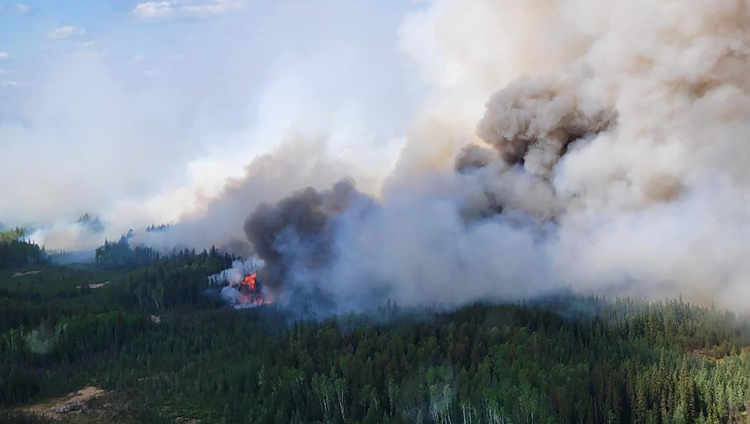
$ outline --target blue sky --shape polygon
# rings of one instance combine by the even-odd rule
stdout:
[[[399,51],[399,28],[406,14],[424,5],[402,1],[302,1],[198,0],[0,1],[0,152],[0,179],[7,182],[0,192],[7,205],[0,210],[0,224],[41,226],[70,221],[83,212],[97,213],[110,221],[152,221],[177,219],[195,196],[216,194],[228,177],[238,177],[255,156],[270,151],[290,134],[326,138],[334,155],[368,156],[372,170],[387,167],[394,159],[407,128],[426,91],[412,66]],[[145,205],[135,213],[124,212],[133,205]]]

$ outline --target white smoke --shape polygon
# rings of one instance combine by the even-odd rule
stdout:
[[[506,159],[486,160],[488,165],[466,176],[448,177],[438,190],[428,190],[427,200],[437,195],[458,200],[460,209],[487,211],[494,204],[506,212],[467,226],[454,216],[423,210],[412,220],[408,211],[424,209],[424,201],[409,199],[410,205],[400,209],[399,217],[415,237],[399,237],[399,243],[421,239],[428,259],[420,259],[418,245],[405,255],[411,258],[405,272],[390,272],[396,290],[438,282],[432,290],[466,299],[511,291],[520,296],[529,290],[568,285],[582,291],[651,296],[685,295],[693,299],[741,309],[750,290],[743,243],[750,213],[747,208],[750,145],[746,140],[750,131],[750,78],[745,70],[750,66],[750,7],[743,1],[706,2],[694,0],[674,2],[624,1],[480,1],[471,3],[443,0],[434,2],[403,27],[406,49],[429,71],[446,103],[462,104],[462,93],[475,100],[475,93],[493,84],[502,89],[491,96],[483,116],[475,112],[476,134]],[[536,218],[529,223],[497,231],[518,210]],[[437,139],[410,139],[408,143],[438,150],[456,143]],[[464,121],[444,114],[445,127],[461,127]],[[450,139],[477,142],[467,128],[464,137],[451,135]],[[403,263],[390,257],[378,259],[385,267]],[[466,280],[466,285],[440,283],[440,274],[452,281]],[[411,268],[430,269],[422,279]],[[465,242],[481,230],[484,240]],[[427,51],[418,49],[424,39],[430,39]],[[521,234],[526,241],[508,242]],[[406,231],[397,225],[392,235]],[[436,257],[440,266],[428,266]],[[485,275],[495,283],[482,283]]]
[[[242,295],[239,290],[232,286],[226,286],[221,289],[220,294],[221,299],[228,303],[232,305],[236,305],[241,303],[242,299]]]
[[[221,271],[208,277],[209,285],[222,285],[235,286],[240,284],[245,276],[258,271],[263,265],[263,261],[256,257],[252,257],[245,260],[236,260],[232,262],[232,267]]]
[[[234,260],[231,267],[208,277],[208,282],[210,286],[220,286],[219,296],[222,300],[236,309],[244,309],[257,307],[269,303],[271,298],[265,291],[262,285],[259,288],[253,287],[253,293],[248,292],[248,288],[240,289],[245,277],[252,274],[256,274],[264,266],[264,262],[256,257],[252,257],[246,260]]]
[[[742,310],[750,290],[746,243],[750,221],[750,143],[750,73],[750,6],[739,0],[712,2],[684,0],[678,2],[557,0],[528,2],[436,0],[402,26],[402,47],[415,59],[434,86],[434,97],[412,130],[378,205],[365,213],[343,213],[336,218],[335,255],[327,269],[291,269],[291,284],[320,284],[341,308],[357,308],[383,295],[405,304],[444,302],[458,303],[489,298],[520,298],[566,287],[584,293],[657,297],[683,295],[690,299]]]
[[[249,256],[252,252],[241,228],[248,213],[263,203],[276,202],[291,192],[307,187],[323,188],[331,185],[344,175],[359,175],[354,166],[332,157],[324,138],[309,138],[293,134],[271,152],[255,158],[246,168],[242,178],[228,180],[218,196],[205,198],[193,213],[184,215],[179,222],[165,232],[137,234],[134,241],[169,251],[175,246],[184,246],[208,248],[214,245],[238,255]],[[360,178],[366,188],[370,180]],[[374,190],[372,182],[369,187]]]

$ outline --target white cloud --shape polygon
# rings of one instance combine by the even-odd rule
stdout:
[[[201,15],[216,15],[225,13],[242,8],[245,2],[242,0],[216,0],[206,3],[191,5],[186,5],[181,8],[188,14]]]
[[[85,35],[87,31],[83,28],[70,25],[67,25],[56,28],[48,33],[48,38],[55,40],[60,40],[69,38],[75,36]]]
[[[1,51],[0,52],[0,60],[3,60],[8,59],[9,56],[7,52]]]
[[[15,5],[15,9],[17,13],[22,14],[27,14],[30,10],[30,6],[22,3],[18,3]]]
[[[14,87],[18,86],[18,82],[16,81],[11,80],[8,80],[0,82],[0,86],[3,87]]]
[[[133,9],[132,13],[139,18],[144,19],[155,19],[167,17],[172,15],[176,6],[174,2],[168,1],[154,2],[156,1],[150,1],[148,2],[140,3]]]
[[[139,3],[132,11],[133,15],[144,20],[155,20],[174,17],[204,17],[220,15],[243,8],[246,4],[246,0],[216,0],[188,1],[172,0],[170,1],[150,1]]]

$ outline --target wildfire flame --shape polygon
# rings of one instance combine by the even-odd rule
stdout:
[[[243,278],[242,285],[246,286],[247,287],[252,291],[256,290],[256,279],[257,275],[255,272],[249,275],[248,275]]]
[[[250,307],[273,303],[270,299],[264,295],[261,287],[257,281],[257,273],[254,272],[244,277],[239,286],[239,291],[241,295],[239,300],[239,304],[245,307]]]
[[[273,303],[270,293],[267,292],[263,285],[263,281],[259,280],[256,270],[259,268],[254,260],[242,261],[233,261],[232,267],[215,274],[208,277],[209,284],[216,286],[218,285],[222,286],[219,293],[220,297],[231,305],[236,309],[252,308]]]

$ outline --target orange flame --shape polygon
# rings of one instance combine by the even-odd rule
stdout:
[[[261,287],[257,283],[257,273],[251,273],[251,274],[244,276],[242,281],[240,283],[240,291],[242,294],[242,300],[239,302],[244,305],[260,305],[273,303],[271,299],[264,296],[261,291]]]
[[[255,290],[256,288],[256,273],[252,273],[252,274],[245,276],[243,280],[242,284],[246,286],[251,290]]]

